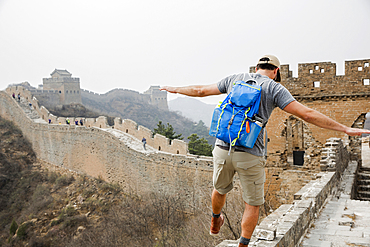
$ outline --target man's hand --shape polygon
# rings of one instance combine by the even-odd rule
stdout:
[[[178,93],[176,91],[176,87],[166,86],[161,87],[159,90],[162,91],[166,91],[170,93]]]
[[[348,128],[345,132],[347,135],[352,136],[361,136],[363,134],[370,134],[370,130],[364,129],[352,128]]]

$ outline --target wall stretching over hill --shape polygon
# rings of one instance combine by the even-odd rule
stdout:
[[[132,190],[140,194],[148,190],[158,190],[173,189],[189,198],[188,204],[195,204],[204,203],[205,198],[200,188],[207,190],[205,194],[210,195],[212,188],[212,163],[211,158],[198,158],[192,155],[176,155],[164,152],[148,147],[147,151],[143,150],[141,141],[122,131],[110,128],[105,130],[101,128],[61,124],[47,124],[41,117],[28,117],[37,110],[46,114],[46,108],[39,108],[36,98],[30,99],[30,94],[20,89],[22,97],[21,104],[11,97],[12,89],[8,88],[7,93],[0,90],[0,114],[20,127],[24,135],[30,140],[38,158],[53,164],[95,177],[101,177],[107,181],[119,183],[124,189]],[[29,107],[27,100],[32,102],[32,111]],[[95,123],[100,124],[98,119]]]
[[[83,118],[67,117],[73,125],[75,120],[83,120],[84,125],[87,127],[96,127],[106,129],[111,128],[123,131],[135,137],[141,141],[144,136],[147,141],[148,145],[153,147],[160,151],[169,152],[169,153],[186,155],[188,152],[187,143],[181,140],[173,140],[171,141],[167,138],[161,135],[157,134],[153,136],[153,132],[147,128],[142,126],[138,126],[137,123],[129,119],[120,120],[120,118],[116,118],[114,122],[114,126],[109,126],[106,117],[102,116],[97,118]],[[43,106],[40,107],[38,100],[33,96],[32,92],[28,90],[21,86],[11,86],[6,89],[6,92],[10,95],[14,94],[16,95],[20,94],[26,100],[31,103],[33,108],[39,115],[43,120],[47,121],[50,119],[52,124],[66,124],[66,117],[57,117],[52,114]]]

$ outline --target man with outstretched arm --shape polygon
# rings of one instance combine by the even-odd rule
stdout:
[[[238,146],[230,148],[230,144],[218,139],[217,138],[213,152],[213,161],[214,165],[213,182],[214,189],[212,193],[212,214],[210,232],[211,235],[217,235],[224,222],[224,218],[221,212],[226,200],[226,195],[233,187],[233,176],[237,171],[241,182],[245,207],[241,224],[242,231],[239,243],[239,247],[248,246],[250,239],[258,221],[259,213],[259,208],[264,202],[264,191],[265,173],[264,168],[265,164],[263,135],[263,131],[261,131],[253,148],[249,148]],[[348,127],[337,122],[324,115],[297,102],[287,89],[279,83],[281,81],[280,72],[280,63],[277,57],[270,55],[265,55],[259,59],[256,69],[256,73],[245,73],[233,75],[225,78],[217,83],[209,85],[199,85],[179,87],[165,86],[160,89],[172,93],[177,93],[189,96],[200,97],[230,93],[234,82],[241,80],[245,81],[252,80],[262,87],[262,92],[259,115],[267,122],[275,106],[306,121],[320,127],[343,132],[351,136],[360,136],[363,134],[370,133],[370,130],[366,130]],[[229,148],[232,152],[228,152]]]

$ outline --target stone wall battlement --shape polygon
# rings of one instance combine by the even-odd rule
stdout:
[[[298,99],[303,96],[307,97],[328,96],[334,95],[339,96],[348,96],[353,94],[370,96],[370,59],[366,59],[362,60],[345,61],[345,75],[337,75],[336,70],[336,64],[331,62],[326,62],[306,63],[298,64],[298,77],[293,77],[288,65],[281,65],[282,84]],[[256,67],[251,67],[249,72],[254,72]]]
[[[90,91],[89,90],[81,89],[81,94],[83,92],[87,94],[96,95],[101,95],[101,94]]]
[[[282,84],[288,88],[294,96],[309,96],[323,95],[327,96],[334,95],[349,95],[361,93],[365,95],[370,95],[370,66],[369,68],[370,59],[366,60],[346,61],[345,64],[345,74],[336,76],[336,64],[331,62],[311,63],[298,64],[298,78],[289,77],[283,78]],[[289,66],[285,69],[289,71]]]
[[[45,123],[51,120],[51,124],[66,125],[66,120],[69,119],[71,126],[75,126],[75,120],[79,121],[82,119],[84,126],[88,128],[92,127],[106,129],[114,129],[119,130],[138,139],[141,143],[143,136],[147,141],[147,145],[152,147],[159,151],[177,154],[188,155],[188,150],[187,143],[181,140],[170,140],[164,136],[157,134],[154,135],[152,131],[145,127],[139,125],[132,120],[128,119],[121,120],[119,117],[114,120],[114,126],[109,126],[106,116],[101,116],[97,118],[68,117],[57,117],[50,113],[45,107],[40,105],[36,97],[28,90],[21,86],[9,86],[5,91],[10,95],[20,93],[22,97],[32,104],[33,110],[37,112],[41,119],[45,120]]]
[[[80,81],[80,79],[79,78],[65,77],[59,77],[57,78],[43,78],[43,83],[48,83],[65,82],[70,82],[79,83]]]

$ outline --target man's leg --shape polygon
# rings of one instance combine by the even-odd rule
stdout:
[[[217,235],[219,232],[221,227],[224,223],[224,218],[221,211],[226,201],[226,195],[233,187],[233,178],[235,173],[235,169],[231,161],[234,154],[234,152],[231,153],[231,155],[228,155],[228,150],[224,150],[216,146],[213,152],[213,163],[214,167],[213,178],[213,184],[214,188],[211,199],[212,203],[212,213],[210,233],[212,235]]]
[[[241,235],[245,240],[250,239],[255,228],[258,222],[259,214],[259,206],[252,206],[246,203],[245,204],[245,209],[243,214],[241,226],[242,230],[242,234]],[[241,245],[241,244],[238,246],[249,246],[247,245]]]
[[[212,193],[212,215],[210,231],[210,235],[218,235],[220,229],[224,223],[224,218],[222,214],[221,216],[221,211],[224,204],[225,204],[226,198],[226,194],[223,195],[219,193],[215,188]]]
[[[223,195],[219,193],[215,188],[212,193],[212,210],[214,214],[220,214],[223,206],[224,206],[226,199],[226,194]]]

